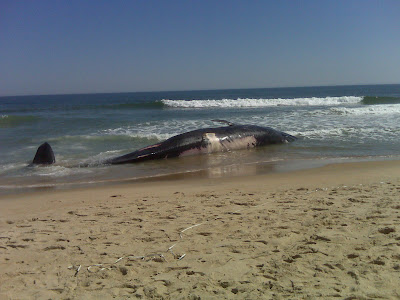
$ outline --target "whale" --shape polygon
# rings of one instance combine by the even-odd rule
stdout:
[[[295,141],[297,138],[287,133],[268,127],[264,127],[256,125],[237,125],[225,120],[211,120],[213,121],[223,123],[228,126],[204,128],[186,132],[172,137],[162,142],[144,147],[133,152],[106,160],[102,163],[113,165],[134,163],[152,160],[172,158],[192,155],[207,154],[221,152],[227,152],[276,144],[281,144]],[[51,164],[55,162],[53,152],[49,144],[45,143],[38,148],[46,144],[43,150],[46,153],[41,153],[42,159],[34,159],[32,164]]]

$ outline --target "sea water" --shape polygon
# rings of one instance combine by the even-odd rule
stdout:
[[[28,188],[53,187],[64,187],[74,185],[149,178],[162,175],[181,174],[186,177],[196,173],[211,177],[279,171],[292,166],[310,167],[331,162],[363,160],[396,159],[400,158],[400,85],[365,85],[357,86],[245,89],[165,92],[23,96],[0,97],[0,194]],[[136,164],[112,166],[101,163],[106,159],[128,153],[145,146],[156,143],[178,134],[199,128],[225,126],[210,121],[214,119],[224,119],[236,124],[251,124],[271,127],[298,137],[295,143],[270,146],[249,150],[146,162]],[[45,141],[50,143],[55,153],[56,165],[28,167],[34,156],[38,146]]]

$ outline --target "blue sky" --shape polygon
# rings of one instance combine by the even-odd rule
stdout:
[[[84,93],[210,89],[330,85],[353,84],[400,83],[400,1],[354,1],[350,0],[342,1],[161,1],[10,1],[0,0],[0,95]]]

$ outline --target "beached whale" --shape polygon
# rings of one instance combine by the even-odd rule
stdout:
[[[160,143],[148,146],[125,155],[109,159],[104,162],[106,164],[121,164],[141,162],[143,161],[184,156],[190,155],[232,151],[233,150],[246,149],[273,144],[278,144],[295,141],[297,138],[289,134],[268,127],[264,127],[253,125],[236,125],[224,120],[212,120],[224,123],[230,126],[210,128],[205,128],[191,131],[174,136]],[[34,159],[33,164],[50,164],[54,162],[51,155],[42,155],[42,157],[49,157],[48,161],[43,159],[39,160]],[[49,147],[45,147],[49,152],[53,153],[50,146],[46,143]]]

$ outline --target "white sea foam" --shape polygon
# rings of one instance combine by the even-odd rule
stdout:
[[[313,140],[342,140],[340,141],[348,140],[352,141],[355,140],[362,143],[365,140],[382,140],[382,139],[386,140],[390,138],[399,138],[400,132],[397,130],[389,130],[385,128],[373,128],[365,127],[361,128],[343,127],[341,128],[334,127],[330,128],[319,128],[311,129],[295,132],[291,132],[293,135]]]
[[[46,177],[62,177],[72,175],[83,174],[87,174],[93,172],[89,169],[85,168],[72,168],[61,166],[49,166],[45,168],[37,168],[35,174],[36,175]]]
[[[240,108],[263,107],[290,106],[332,106],[344,104],[354,104],[362,101],[363,97],[353,96],[342,96],[340,97],[325,97],[297,98],[289,99],[291,98],[262,99],[243,98],[233,99],[211,100],[213,99],[205,100],[171,100],[165,99],[161,101],[169,107],[182,108],[207,108],[211,107],[222,108]]]
[[[6,173],[11,171],[16,170],[26,165],[22,163],[10,163],[6,164],[0,165],[0,174]]]
[[[400,104],[392,104],[390,105],[371,105],[359,107],[349,108],[343,107],[339,107],[331,108],[330,110],[335,113],[339,114],[348,115],[381,115],[396,114],[400,114]]]
[[[188,131],[211,126],[216,123],[210,121],[194,120],[176,120],[172,119],[172,120],[152,122],[147,122],[133,126],[122,127],[103,130],[98,134],[102,135],[121,136],[126,136],[132,138],[144,139],[151,140],[156,140],[160,141],[165,140],[171,137]]]
[[[173,134],[165,133],[161,133],[160,127],[156,128],[156,126],[155,126],[151,129],[148,127],[142,127],[139,131],[137,127],[133,128],[131,127],[108,129],[103,131],[103,135],[118,136],[122,137],[125,136],[131,138],[135,138],[153,140],[151,139],[159,140],[163,140],[173,136]]]

